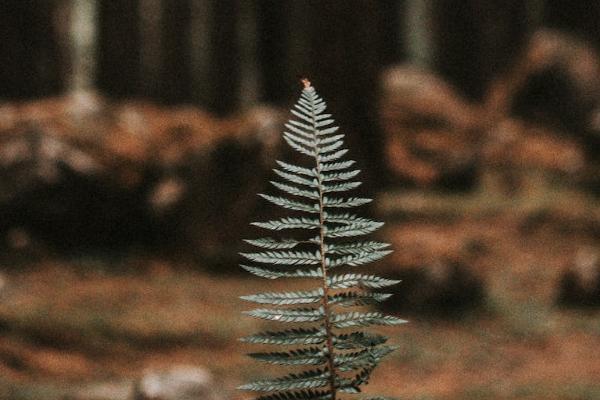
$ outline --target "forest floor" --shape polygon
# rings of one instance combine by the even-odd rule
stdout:
[[[580,246],[599,247],[597,231],[587,229],[586,215],[571,212],[583,209],[568,200],[561,210],[532,209],[524,204],[505,210],[482,208],[477,212],[462,210],[470,203],[460,202],[458,208],[431,211],[438,203],[420,199],[417,208],[429,216],[392,208],[398,202],[383,198],[384,214],[396,216],[382,234],[396,249],[384,269],[411,264],[422,258],[442,257],[460,252],[467,244],[476,242],[482,251],[471,267],[486,287],[486,302],[480,310],[453,319],[408,315],[409,324],[383,330],[399,348],[376,369],[366,392],[416,400],[497,400],[510,399],[591,400],[600,398],[600,310],[564,309],[555,305],[558,283]],[[273,371],[243,355],[255,349],[236,339],[269,326],[239,313],[252,306],[238,299],[239,295],[286,288],[283,282],[254,279],[233,265],[202,270],[200,265],[182,265],[138,256],[111,262],[102,259],[82,257],[66,261],[58,260],[0,266],[6,276],[6,285],[0,296],[0,398],[10,400],[56,400],[88,383],[138,378],[144,369],[182,363],[207,366],[234,400],[252,397],[234,390],[235,386]],[[517,211],[527,209],[526,215]]]

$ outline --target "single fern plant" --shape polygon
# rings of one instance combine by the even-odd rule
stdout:
[[[259,308],[246,312],[249,316],[290,325],[280,329],[258,333],[241,339],[248,343],[282,346],[280,351],[250,353],[250,357],[266,363],[293,367],[299,370],[274,378],[260,380],[241,386],[242,390],[263,392],[258,400],[298,400],[302,399],[335,400],[343,393],[359,393],[382,358],[394,350],[393,346],[386,345],[387,337],[360,329],[373,325],[396,325],[407,321],[375,311],[365,310],[364,306],[387,299],[391,295],[371,290],[390,286],[400,282],[353,270],[390,254],[389,244],[361,239],[384,224],[359,216],[349,211],[372,200],[344,195],[361,184],[353,179],[361,172],[352,168],[356,162],[342,159],[348,151],[342,148],[344,135],[339,133],[330,114],[325,113],[326,106],[308,80],[303,80],[304,87],[300,98],[291,112],[296,118],[288,121],[283,137],[289,146],[308,157],[307,166],[300,166],[278,161],[279,168],[273,170],[282,180],[271,183],[282,193],[278,195],[260,194],[264,199],[294,213],[283,218],[252,224],[265,230],[289,232],[285,237],[269,237],[246,241],[261,250],[241,255],[251,262],[241,267],[259,277],[270,279],[297,279],[314,283],[312,288],[294,291],[270,292],[241,296],[245,300],[260,304]]]

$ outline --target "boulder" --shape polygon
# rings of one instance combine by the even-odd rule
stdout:
[[[484,303],[485,297],[485,286],[483,281],[469,269],[467,265],[458,261],[439,261],[426,266],[395,269],[392,273],[388,268],[385,277],[402,281],[388,290],[395,295],[381,305],[382,309],[387,312],[400,314],[413,313],[423,316],[428,315],[440,317],[457,316],[476,309]]]
[[[185,365],[179,365],[166,369],[155,369],[146,371],[136,384],[133,400],[223,400],[225,397],[221,389],[215,382],[210,372],[201,367]]]
[[[597,250],[592,248],[581,248],[577,253],[572,264],[561,277],[558,288],[557,304],[568,307],[600,307],[600,256]]]
[[[216,244],[239,241],[240,226],[247,226],[259,198],[255,195],[266,185],[279,152],[279,137],[283,114],[273,109],[259,107],[225,118],[218,118],[194,106],[164,107],[145,102],[108,102],[95,94],[29,101],[18,106],[0,103],[0,237],[11,237],[15,229],[27,233],[30,243],[40,243],[59,250],[105,249],[138,247],[190,249],[198,251]]]

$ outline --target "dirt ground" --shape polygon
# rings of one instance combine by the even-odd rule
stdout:
[[[471,211],[462,209],[426,217],[412,210],[382,210],[382,217],[390,221],[381,235],[393,244],[395,253],[382,263],[383,272],[462,253],[474,247],[478,250],[468,265],[485,286],[485,302],[477,311],[447,318],[408,315],[409,324],[382,330],[400,348],[379,366],[365,390],[370,394],[392,395],[402,399],[436,400],[521,399],[591,400],[600,398],[600,310],[558,307],[555,303],[559,280],[581,247],[599,248],[596,214],[572,212],[522,212],[522,204],[503,209]],[[115,261],[89,257],[1,265],[6,282],[0,296],[0,397],[9,400],[59,399],[73,389],[87,383],[119,379],[136,379],[145,368],[180,363],[208,366],[232,399],[248,399],[251,395],[234,391],[235,386],[269,372],[261,365],[244,356],[245,352],[257,350],[236,340],[269,325],[239,314],[252,306],[239,301],[238,295],[283,288],[286,282],[255,280],[232,264],[204,271],[202,265],[173,263],[169,261],[133,256]],[[425,202],[417,207],[423,211],[432,204]],[[381,199],[381,204],[392,204],[389,199]]]

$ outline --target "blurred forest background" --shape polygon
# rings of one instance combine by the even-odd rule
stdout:
[[[237,296],[283,286],[251,278],[237,267],[244,239],[261,234],[248,225],[274,213],[255,194],[268,191],[275,159],[293,159],[280,140],[282,125],[300,90],[299,78],[309,77],[346,135],[350,154],[363,171],[361,192],[376,199],[367,213],[387,223],[379,238],[392,243],[395,253],[373,267],[387,276],[404,280],[384,308],[410,320],[411,324],[387,332],[400,349],[375,372],[369,392],[419,400],[504,399],[593,400],[600,395],[600,2],[579,0],[454,0],[346,1],[256,0],[2,0],[0,8],[0,399],[140,400],[244,399],[232,388],[265,372],[242,354],[250,349],[236,340],[263,325],[239,315],[246,307]]]

